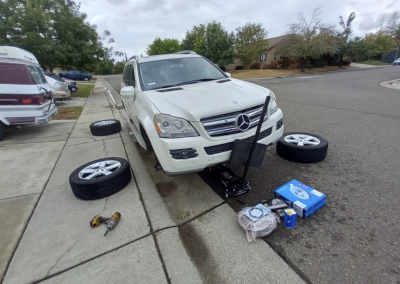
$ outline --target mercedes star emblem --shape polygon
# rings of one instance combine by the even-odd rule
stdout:
[[[235,127],[237,130],[244,131],[248,130],[250,127],[250,121],[251,123],[250,117],[246,114],[239,114],[236,118],[235,123]]]

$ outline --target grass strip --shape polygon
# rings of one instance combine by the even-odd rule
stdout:
[[[94,84],[78,84],[78,91],[71,94],[71,97],[89,97],[91,91],[94,87]]]
[[[69,120],[78,119],[83,109],[83,107],[81,106],[76,106],[72,107],[58,107],[58,114],[53,118],[56,120]]]

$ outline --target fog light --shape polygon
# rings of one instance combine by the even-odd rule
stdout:
[[[171,153],[172,158],[177,159],[187,159],[197,157],[198,155],[197,151],[194,149],[190,148],[188,149],[184,149],[170,150],[170,155]]]
[[[280,129],[283,125],[283,119],[280,119],[276,124],[276,130]]]

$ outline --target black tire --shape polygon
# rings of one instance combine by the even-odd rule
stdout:
[[[84,77],[84,81],[89,81],[89,78],[88,77]]]
[[[69,178],[69,183],[74,194],[77,198],[85,200],[93,200],[103,198],[109,196],[118,192],[128,185],[131,179],[131,173],[128,161],[122,158],[110,157],[92,161],[81,166],[72,172]],[[120,167],[114,171],[110,170],[112,173],[108,175],[100,175],[96,178],[90,179],[82,179],[88,175],[88,174],[80,176],[81,171],[87,167],[94,164],[108,161],[120,162]]]
[[[277,154],[281,157],[287,160],[295,162],[304,163],[315,163],[324,160],[327,155],[328,145],[328,141],[321,136],[313,134],[302,132],[293,132],[289,133],[284,133],[277,143]],[[291,143],[287,141],[292,137],[297,137],[292,135],[300,135],[304,137],[308,137],[310,143],[319,143],[315,145],[300,146],[295,143]],[[315,138],[313,139],[309,138],[310,137]]]
[[[90,128],[92,135],[97,136],[104,136],[113,134],[117,133],[121,131],[121,124],[119,120],[111,119],[107,119],[109,120],[103,120],[95,122],[91,124],[90,123]]]
[[[0,140],[1,142],[4,137],[6,132],[6,125],[4,125],[1,121],[0,124]]]

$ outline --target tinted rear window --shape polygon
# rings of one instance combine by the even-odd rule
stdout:
[[[30,73],[27,68],[24,64],[2,63],[0,61],[0,84],[14,84],[33,85],[35,84]]]

